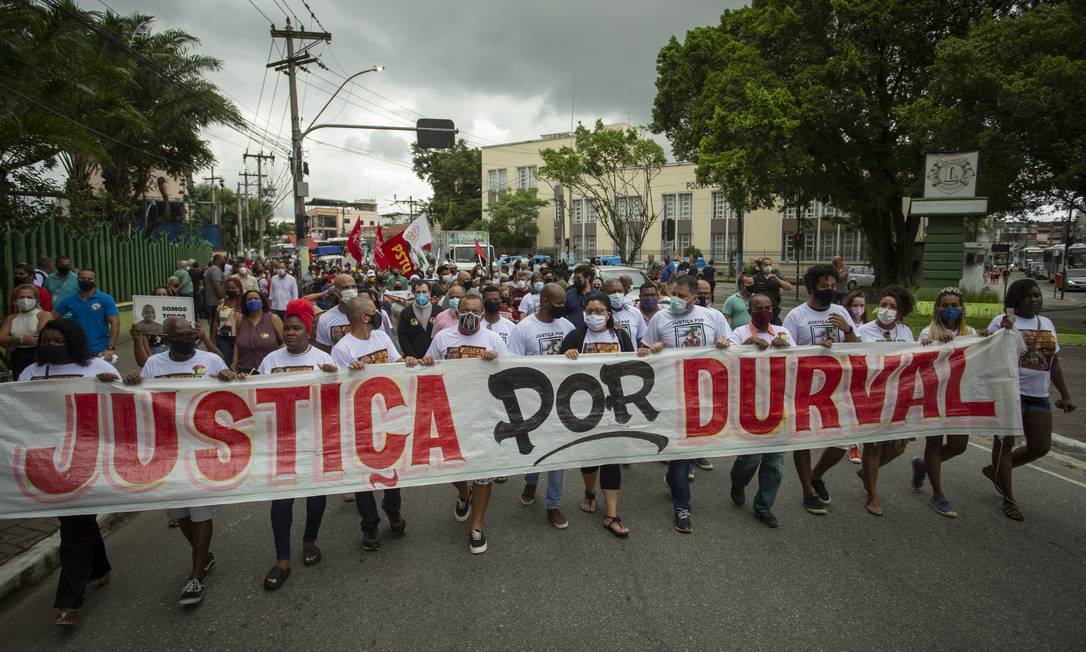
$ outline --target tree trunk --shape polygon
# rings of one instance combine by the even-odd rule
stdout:
[[[899,198],[890,198],[884,207],[874,209],[861,216],[861,225],[869,243],[872,254],[871,260],[875,273],[875,283],[878,288],[895,283],[910,288],[914,283],[913,257],[915,240],[920,222],[918,218],[905,216],[901,208]]]

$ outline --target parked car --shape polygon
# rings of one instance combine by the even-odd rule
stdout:
[[[851,291],[859,287],[869,287],[875,284],[875,274],[873,268],[866,266],[850,266],[847,284],[847,290]]]
[[[630,291],[627,295],[627,302],[631,301],[636,302],[639,297],[639,287],[651,279],[641,270],[634,267],[618,265],[603,265],[596,268],[596,275],[604,281],[604,283],[612,279],[617,279],[625,275],[630,277],[632,281]]]
[[[523,265],[528,265],[530,260],[527,256],[519,255],[509,255],[498,258],[497,262],[499,269],[506,270],[511,270],[514,264],[519,260],[523,261]]]
[[[553,261],[551,256],[547,255],[538,254],[530,258],[530,265],[532,269],[534,269],[541,265],[551,265]]]

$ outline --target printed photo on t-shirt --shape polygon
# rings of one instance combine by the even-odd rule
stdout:
[[[560,337],[546,338],[541,338],[538,340],[539,344],[539,355],[558,355],[559,353],[561,343],[563,338],[559,336]]]
[[[1051,331],[1041,330],[1019,330],[1027,347],[1020,357],[1019,367],[1040,371],[1050,371],[1052,360],[1056,353],[1056,346],[1057,342],[1055,334]]]
[[[449,347],[446,351],[446,359],[458,359],[481,358],[486,349],[485,347],[463,345],[453,347]]]
[[[584,353],[615,353],[620,351],[619,344],[611,342],[596,342],[592,343],[586,343],[584,346]]]
[[[54,380],[77,379],[83,379],[85,376],[77,374],[67,374],[65,375],[34,376],[29,379],[35,381],[50,381]]]
[[[330,336],[334,342],[338,342],[342,337],[351,332],[352,329],[349,323],[344,325],[334,326],[330,328]]]
[[[832,340],[836,340],[836,327],[830,322],[822,323],[809,323],[808,326],[810,330],[811,340],[812,343],[818,343],[827,339]]]
[[[704,325],[700,323],[678,323],[674,325],[675,333],[675,340],[679,348],[700,347],[705,345],[705,336]]]
[[[314,367],[306,365],[307,366],[298,366],[276,367],[269,372],[273,374],[278,373],[287,373],[304,372],[313,371]]]
[[[376,364],[387,363],[389,360],[389,352],[385,349],[381,349],[370,353],[356,359],[367,364]]]

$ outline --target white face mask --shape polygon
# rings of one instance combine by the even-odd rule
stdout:
[[[517,280],[514,286],[518,289],[522,289],[526,288],[527,284],[527,282],[523,280]]]
[[[890,308],[886,308],[880,307],[877,312],[877,318],[881,323],[889,325],[895,321],[897,316],[897,310]]]
[[[32,298],[19,298],[16,302],[20,311],[24,312],[28,312],[34,309],[37,305],[37,300]]]
[[[343,303],[349,302],[358,296],[358,291],[354,288],[349,288],[340,291],[340,302]]]
[[[672,313],[677,314],[684,314],[687,309],[687,300],[676,297],[672,297],[670,304],[670,309]]]
[[[249,270],[245,267],[241,267],[238,271],[239,275],[244,276],[248,274]]]
[[[286,269],[282,268],[281,268],[277,270],[277,274],[281,277],[285,277],[287,273]]]
[[[773,267],[771,265],[767,265],[762,268],[763,273],[770,273],[773,271]]]
[[[591,314],[585,313],[584,320],[589,329],[596,332],[603,331],[606,327],[607,317],[603,315]]]

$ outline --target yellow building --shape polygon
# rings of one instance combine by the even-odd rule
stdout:
[[[482,204],[485,217],[487,206],[503,191],[537,188],[539,197],[551,203],[539,211],[536,251],[554,254],[559,249],[576,261],[603,255],[621,255],[621,250],[597,221],[593,202],[537,177],[536,172],[543,164],[539,150],[574,145],[571,133],[549,134],[535,140],[482,147]],[[651,210],[660,215],[648,232],[635,262],[639,264],[679,253],[692,246],[700,249],[706,258],[715,260],[719,270],[729,267],[724,261],[734,261],[739,239],[739,219],[718,188],[697,184],[694,163],[666,164],[652,183]],[[853,264],[867,263],[869,246],[859,231],[840,224],[834,218],[840,215],[831,207],[813,203],[804,209],[803,245],[799,263],[827,262],[837,253]],[[745,262],[764,255],[779,263],[795,263],[794,236],[797,229],[797,208],[778,207],[748,212],[743,221],[743,250]],[[675,243],[663,241],[663,221],[666,217],[676,220]],[[643,201],[641,197],[620,198],[619,211],[623,210],[623,203]],[[607,128],[624,129],[627,125],[619,124]],[[560,203],[555,193],[560,189],[563,195]]]

